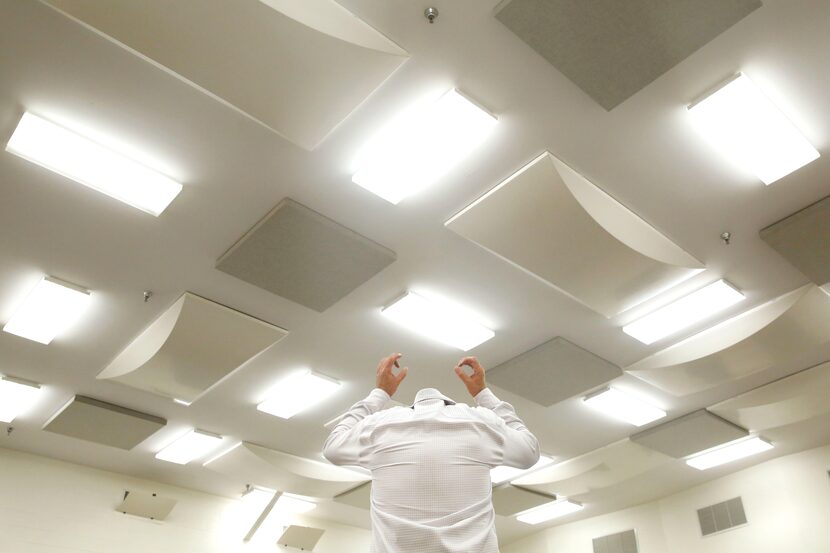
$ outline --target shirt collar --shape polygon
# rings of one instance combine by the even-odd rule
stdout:
[[[454,405],[456,402],[450,398],[444,395],[438,390],[434,388],[425,388],[418,391],[413,404],[410,408],[421,407],[425,407],[439,404],[438,400],[442,400],[444,405]]]

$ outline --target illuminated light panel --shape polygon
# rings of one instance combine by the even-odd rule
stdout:
[[[774,447],[770,442],[758,437],[750,437],[731,442],[694,455],[685,461],[687,464],[699,470],[705,470],[770,450]]]
[[[91,293],[78,287],[51,277],[44,277],[29,294],[4,327],[3,331],[44,344],[49,344],[59,334],[76,322],[88,307]]]
[[[322,402],[339,390],[341,384],[337,381],[317,374],[311,371],[305,371],[296,373],[282,380],[271,391],[267,400],[257,406],[258,410],[281,418],[288,419],[300,412]]]
[[[191,430],[158,452],[155,456],[158,459],[178,464],[186,464],[207,454],[222,443],[222,437],[212,434],[197,430]]]
[[[27,112],[23,116],[6,146],[7,151],[155,216],[160,215],[179,193],[183,186],[168,177],[91,140],[53,123]]]
[[[182,399],[174,398],[173,400],[174,402],[184,406],[189,406],[193,403]]]
[[[583,509],[583,505],[563,499],[539,506],[519,514],[515,517],[521,522],[533,525],[548,521],[557,518],[579,511]]]
[[[0,377],[0,422],[10,423],[19,415],[25,412],[32,407],[39,397],[41,392],[41,388],[38,384],[6,376]]]
[[[497,119],[477,106],[457,90],[452,89],[433,103],[422,105],[411,109],[378,133],[366,146],[363,155],[365,161],[351,181],[394,204],[432,184],[479,146],[496,124]]]
[[[725,281],[719,280],[654,311],[630,324],[623,326],[624,332],[645,344],[651,344],[718,313],[743,300],[745,296]]]
[[[299,514],[306,513],[317,508],[317,503],[286,494],[282,494],[278,499],[275,505],[275,509],[284,513]]]
[[[467,351],[495,336],[494,332],[452,306],[429,300],[413,292],[409,292],[391,305],[382,310],[382,314],[391,320],[419,334],[463,351]]]
[[[608,416],[639,427],[666,416],[666,412],[631,395],[612,387],[586,398],[582,401],[588,406]]]
[[[521,469],[505,466],[498,466],[490,470],[491,480],[493,485],[498,485],[502,483],[516,479],[517,477],[521,475],[549,465],[553,463],[554,459],[545,455],[541,455],[539,461],[529,469]]]
[[[740,74],[732,80],[704,99],[688,108],[696,124],[704,135],[727,157],[735,163],[758,176],[767,186],[818,158],[819,153],[786,117],[746,75]]]

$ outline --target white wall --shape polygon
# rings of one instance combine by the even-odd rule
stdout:
[[[830,445],[769,461],[654,502],[628,509],[547,529],[502,547],[502,553],[592,553],[592,538],[635,528],[641,553],[830,553]],[[696,512],[698,508],[730,499],[737,496],[742,496],[748,521],[747,525],[705,537],[701,536]]]
[[[242,539],[255,518],[242,502],[42,457],[0,448],[0,553],[251,553],[287,551],[274,545],[281,529],[275,524],[263,532],[261,543],[242,545]],[[370,541],[370,532],[365,529],[335,524],[317,519],[296,517],[289,522],[326,529],[325,533],[315,548],[315,553],[367,553]],[[166,522],[155,522],[117,513],[114,509],[125,489],[154,492],[179,500]]]

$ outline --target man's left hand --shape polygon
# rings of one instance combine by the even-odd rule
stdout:
[[[394,395],[403,379],[405,378],[408,371],[408,367],[402,368],[396,376],[393,372],[393,367],[399,367],[398,361],[403,354],[397,353],[382,359],[379,364],[377,370],[376,383],[376,387],[385,391],[390,397]]]

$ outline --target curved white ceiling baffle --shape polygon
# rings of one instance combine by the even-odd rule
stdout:
[[[608,318],[631,308],[698,273],[704,267],[700,262],[619,202],[549,153],[545,152],[447,221],[447,227],[520,268],[538,277]]]
[[[753,431],[762,431],[808,420],[830,412],[830,361],[821,364],[722,402],[707,409],[720,416]]]
[[[793,359],[830,340],[830,295],[811,284],[795,290],[710,328],[625,368],[625,371],[661,389],[678,396],[699,392],[771,367],[778,363]]]
[[[581,456],[537,471],[531,474],[513,481],[514,485],[540,492],[566,496],[573,496],[612,486],[675,460],[671,457],[625,439]]]
[[[354,488],[370,480],[370,476],[361,474],[355,471],[285,453],[243,441],[239,446],[206,463],[205,467],[232,479],[289,493],[318,498],[330,498]]]
[[[167,0],[107,0],[43,0],[48,4],[142,58],[250,117],[309,151],[317,145],[407,59],[407,53],[379,32],[332,0],[177,0],[171,3]]]
[[[287,331],[258,319],[190,293],[185,293],[134,340],[98,375],[97,379],[110,379],[126,385],[187,403],[191,403],[246,362],[287,335]]]

